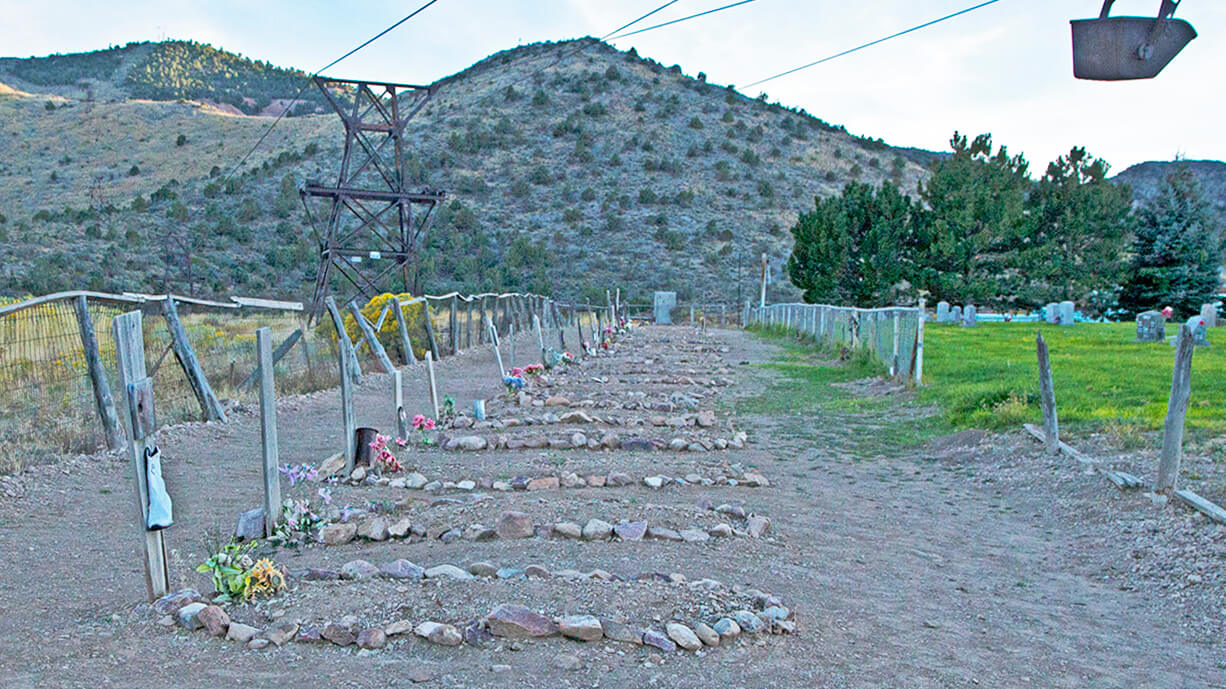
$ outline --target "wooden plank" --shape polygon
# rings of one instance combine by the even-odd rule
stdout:
[[[325,305],[333,322],[338,341],[338,350],[342,360],[349,370],[353,383],[362,384],[362,374],[353,345],[347,334],[344,323],[334,298],[330,296],[325,298]]]
[[[131,295],[125,295],[86,291],[65,291],[45,295],[13,303],[0,306],[0,317],[2,317],[37,306],[55,301],[84,297],[101,301],[109,301],[140,304],[147,300],[142,297]]]
[[[401,306],[398,302],[393,310],[394,318],[396,319],[403,353],[403,357],[406,365],[417,364],[416,356],[412,348],[412,344],[408,333],[405,316]]]
[[[546,350],[544,343],[543,334],[539,317],[535,313],[532,316],[532,323],[538,339],[538,343],[541,356],[542,365],[547,365]]]
[[[1185,504],[1208,516],[1210,519],[1216,522],[1226,524],[1226,510],[1192,491],[1186,489],[1174,490],[1175,497]]]
[[[452,296],[449,307],[449,331],[451,355],[454,356],[459,352],[459,332],[457,311],[458,303],[458,296]]]
[[[489,323],[490,336],[490,340],[494,350],[499,371],[500,378],[500,382],[507,377],[507,373],[503,363],[499,346],[499,340],[496,329],[493,323]]]
[[[403,384],[402,373],[399,369],[392,373],[393,391],[393,402],[397,428],[397,438],[406,439],[409,437],[408,422],[407,413],[404,406],[403,393]]]
[[[1059,436],[1057,410],[1050,364],[1048,348],[1042,334],[1039,330],[1036,335],[1036,347],[1039,376],[1041,404],[1043,416],[1044,439],[1046,450],[1049,455],[1059,454]]]
[[[302,329],[300,328],[294,331],[281,343],[277,347],[272,354],[272,364],[275,366],[285,356],[302,337]],[[238,387],[239,390],[245,390],[253,384],[261,374],[260,364],[257,365],[241,382]]]
[[[559,350],[563,352],[566,351],[566,347],[564,329],[564,320],[561,316],[557,302],[550,301],[554,324],[557,331],[559,346]]]
[[[188,338],[186,331],[178,316],[175,298],[166,298],[163,303],[163,312],[166,319],[175,355],[182,368],[202,410],[205,420],[214,420],[226,422],[226,416],[219,402],[207,380]]]
[[[161,529],[151,531],[146,528],[148,508],[147,468],[145,458],[145,451],[156,446],[153,436],[137,437],[133,433],[133,439],[128,443],[130,465],[133,475],[139,519],[138,525],[142,535],[142,547],[147,594],[151,602],[169,592],[169,580],[166,553]],[[112,326],[117,358],[117,365],[123,407],[131,412],[135,407],[129,389],[141,381],[147,380],[142,325],[142,314],[138,310],[120,315],[113,320]],[[129,424],[133,415],[129,413]]]
[[[300,312],[304,311],[306,306],[301,302],[285,301],[259,298],[241,297],[230,297],[231,300],[242,307],[249,307]]]
[[[276,412],[275,383],[275,359],[271,344],[271,331],[269,327],[263,327],[256,330],[258,367],[260,384],[259,389],[261,444],[263,468],[264,506],[264,524],[266,536],[271,536],[280,522],[282,515],[282,506],[279,476],[279,455]]]
[[[1100,464],[1101,460],[1090,457],[1072,447],[1062,440],[1058,444],[1060,452],[1068,455],[1078,461],[1084,464]],[[1024,424],[1023,428],[1034,437],[1041,442],[1046,442],[1044,431],[1034,424]]]
[[[351,361],[343,348],[338,348],[338,363],[340,374],[340,392],[346,477],[353,470],[356,459],[356,424],[354,412],[353,393],[354,378]],[[328,309],[332,314],[335,325],[340,319],[333,300]],[[346,341],[342,325],[338,327],[342,341]],[[333,299],[329,296],[325,302]]]
[[[390,373],[395,369],[385,349],[379,340],[371,324],[365,317],[355,302],[351,300],[347,305],[365,339],[376,358],[386,373]]]
[[[1190,374],[1194,345],[1191,331],[1185,324],[1180,326],[1176,339],[1176,348],[1171,387],[1166,418],[1164,423],[1163,442],[1160,456],[1157,482],[1155,488],[1157,492],[1169,492],[1176,488],[1179,474],[1182,452],[1182,441],[1186,416],[1190,395]]]
[[[385,303],[375,324],[374,325],[374,329],[380,332],[394,300],[390,300]]]
[[[471,299],[466,301],[465,335],[465,348],[471,348],[473,345],[473,304]]]
[[[88,311],[87,297],[79,294],[73,301],[84,355],[94,394],[96,409],[103,427],[104,438],[108,450],[114,451],[122,449],[126,445],[127,439],[120,421],[102,360],[92,320]]]
[[[439,415],[439,408],[433,356],[431,352],[426,352],[426,362],[427,366],[429,391],[434,413],[433,418],[437,420]]]

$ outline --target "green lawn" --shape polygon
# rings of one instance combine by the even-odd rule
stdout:
[[[1135,323],[1079,324],[1069,327],[1041,325],[1050,353],[1060,423],[1100,427],[1123,423],[1147,429],[1160,428],[1165,416],[1173,363],[1173,348],[1167,344],[1135,344]],[[1040,422],[1035,344],[1036,323],[982,323],[976,328],[929,324],[925,328],[924,386],[919,399],[939,404],[952,424],[964,427],[997,428],[1016,427],[1020,422]],[[1214,432],[1226,430],[1226,330],[1210,329],[1209,340],[1214,346],[1197,348],[1193,358],[1192,399],[1188,415],[1188,428]]]

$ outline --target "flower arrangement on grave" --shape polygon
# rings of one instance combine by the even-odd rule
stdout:
[[[315,467],[309,464],[300,464],[298,465],[289,465],[280,467],[279,472],[286,476],[290,483],[291,488],[300,482],[318,479],[318,472]]]
[[[413,418],[412,423],[413,428],[418,432],[420,441],[422,445],[428,446],[433,444],[433,440],[428,433],[436,427],[436,423],[434,419],[425,417],[424,415],[418,414]]]
[[[388,447],[388,443],[391,437],[380,434],[376,434],[375,440],[369,443],[369,445],[375,453],[374,462],[378,465],[377,468],[384,472],[395,473],[403,470],[403,466],[393,454]]]
[[[269,558],[254,559],[250,554],[257,542],[241,543],[231,540],[224,544],[208,548],[213,554],[203,563],[196,568],[198,572],[211,575],[216,595],[213,600],[218,603],[233,600],[248,600],[256,595],[272,595],[285,588],[285,576],[283,571]]]
[[[546,368],[552,369],[561,364],[563,360],[562,358],[562,354],[551,348],[547,348],[544,359],[545,359]]]
[[[440,417],[445,421],[448,421],[452,419],[456,416],[456,404],[454,398],[449,395],[445,395],[440,413]]]
[[[561,355],[561,361],[568,365],[574,365],[578,363],[575,356],[569,352],[563,352]]]
[[[277,526],[270,539],[285,545],[291,545],[301,543],[319,528],[328,524],[329,520],[326,516],[317,514],[312,507],[309,499],[289,499],[282,502],[282,520]],[[326,506],[331,500],[330,492],[325,489],[321,488],[319,494]]]
[[[526,383],[522,375],[522,370],[523,369],[511,369],[514,371],[519,370],[521,375],[510,375],[503,378],[503,383],[506,388],[508,396],[514,397],[514,396],[518,391],[523,389]]]
[[[533,378],[538,377],[544,372],[545,368],[542,364],[529,364],[522,368],[525,375]]]

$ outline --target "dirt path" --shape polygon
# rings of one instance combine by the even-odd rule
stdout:
[[[493,520],[502,509],[520,509],[545,519],[644,515],[676,523],[710,520],[698,502],[738,502],[772,520],[771,539],[718,538],[706,543],[527,541],[358,543],[277,553],[291,569],[333,566],[360,556],[378,562],[402,556],[424,566],[482,560],[519,566],[538,562],[553,570],[599,568],[628,577],[645,569],[758,587],[778,596],[796,613],[798,632],[739,641],[699,653],[670,653],[606,641],[584,644],[561,639],[445,648],[410,638],[375,652],[296,643],[263,652],[160,625],[143,601],[143,583],[132,559],[138,537],[131,529],[132,498],[123,463],[115,459],[72,460],[14,477],[20,496],[0,502],[0,556],[6,564],[0,597],[0,685],[7,687],[213,687],[225,686],[400,687],[422,678],[425,686],[609,687],[1226,687],[1221,614],[1216,641],[1188,627],[1181,606],[1142,590],[1125,590],[1097,573],[1114,564],[1125,570],[1132,553],[1070,518],[1053,496],[967,478],[963,464],[933,460],[925,447],[886,448],[863,441],[873,430],[912,410],[903,399],[882,409],[801,410],[789,415],[726,415],[735,406],[727,395],[750,398],[770,391],[779,373],[737,362],[765,363],[778,349],[742,332],[716,331],[738,383],[718,403],[722,423],[751,432],[747,449],[708,453],[548,451],[427,452],[413,458],[424,472],[626,471],[634,475],[715,471],[730,465],[757,466],[772,482],[772,487],[688,486],[578,489],[550,494],[492,493],[482,502],[419,508],[432,519]],[[539,608],[563,612],[613,611],[653,625],[706,604],[692,592],[633,582],[568,584],[554,579],[397,586],[376,582],[296,587],[283,601],[231,611],[243,620],[324,619],[349,612],[377,623],[394,613],[428,610],[455,623],[501,602],[529,601]],[[215,525],[230,530],[238,513],[259,504],[258,418],[245,413],[227,426],[198,424],[160,432],[178,523],[168,534],[175,583],[207,591],[205,579],[191,570],[202,559],[201,532]],[[334,391],[285,402],[279,414],[283,463],[316,462],[339,447]],[[477,351],[441,364],[442,387],[465,409],[473,397],[492,394],[493,356]],[[359,393],[359,421],[386,428],[391,421],[389,385],[373,375]],[[702,337],[689,329],[641,330],[628,353]],[[407,374],[410,409],[426,406],[418,372]],[[337,499],[355,501],[382,493],[337,487]],[[578,656],[578,670],[554,667],[562,653]],[[669,366],[702,369],[703,356]],[[973,450],[946,449],[942,457],[975,455]]]

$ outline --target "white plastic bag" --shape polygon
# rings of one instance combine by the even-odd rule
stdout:
[[[147,530],[156,530],[166,528],[173,523],[171,498],[167,492],[162,475],[160,448],[154,447],[145,449],[147,488],[149,499],[146,522]]]

